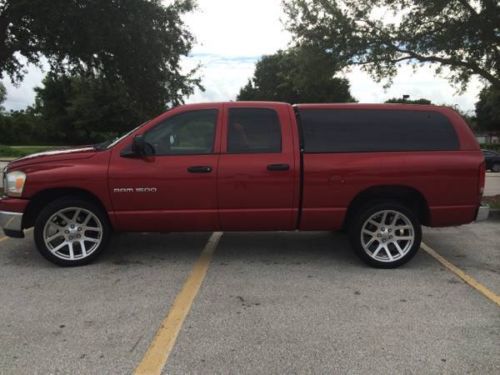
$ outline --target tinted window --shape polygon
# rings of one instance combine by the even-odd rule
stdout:
[[[354,152],[377,151],[413,151],[436,150],[457,150],[459,146],[457,136],[452,125],[444,115],[431,111],[358,110],[301,110],[300,112],[305,152]]]
[[[145,140],[153,146],[157,155],[199,154],[207,154],[212,152],[218,111],[214,109],[193,111],[180,114],[167,119],[145,134]]]
[[[280,125],[277,113],[273,110],[269,109],[251,108],[234,108],[229,110],[228,135],[227,149],[229,153],[270,153],[281,152],[281,132]]]

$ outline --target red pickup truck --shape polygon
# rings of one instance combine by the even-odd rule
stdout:
[[[270,102],[231,102],[188,105],[177,107],[142,125],[118,139],[89,147],[33,155],[11,162],[4,172],[5,197],[0,200],[0,225],[8,236],[23,237],[23,230],[33,227],[36,245],[41,254],[54,263],[65,266],[82,265],[94,260],[105,248],[112,231],[159,232],[184,231],[236,231],[347,230],[356,255],[372,266],[388,268],[399,266],[412,258],[420,247],[422,225],[434,227],[460,225],[487,217],[489,209],[480,205],[485,179],[484,157],[469,127],[455,111],[445,107],[386,104],[315,104],[293,105]]]

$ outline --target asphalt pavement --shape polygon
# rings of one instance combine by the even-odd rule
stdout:
[[[351,251],[346,237],[339,233],[320,232],[226,233],[222,236],[209,265],[208,272],[183,324],[164,370],[164,374],[259,373],[441,374],[446,373],[500,374],[500,307],[471,287],[422,250],[404,267],[393,270],[372,269],[360,262]],[[110,248],[97,263],[85,267],[64,269],[49,264],[35,251],[30,234],[25,240],[6,239],[0,243],[0,373],[33,374],[117,374],[132,373],[143,357],[181,290],[211,233],[185,233],[181,234],[122,234],[114,237]],[[494,292],[500,292],[500,221],[488,221],[455,228],[425,230],[424,242]]]

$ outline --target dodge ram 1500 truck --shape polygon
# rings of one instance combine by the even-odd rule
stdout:
[[[485,179],[485,162],[477,142],[464,120],[452,109],[434,106],[371,104],[315,104],[293,105],[270,102],[231,102],[188,105],[177,107],[142,125],[116,140],[78,149],[36,154],[10,162],[5,171],[5,196],[0,201],[0,224],[8,237],[23,237],[25,229],[33,227],[36,246],[45,258],[63,267],[91,263],[105,248],[112,231],[159,232],[186,231],[239,231],[344,230],[348,232],[353,249],[360,258],[372,266],[388,268],[399,266],[412,258],[420,247],[422,225],[434,227],[460,225],[488,217],[488,208],[480,205]]]

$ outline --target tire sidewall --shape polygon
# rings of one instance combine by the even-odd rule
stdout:
[[[416,214],[406,206],[397,202],[376,202],[366,205],[362,208],[354,215],[351,227],[349,229],[349,234],[351,245],[357,256],[370,266],[378,268],[396,268],[406,263],[414,257],[418,251],[421,243],[422,235],[421,225]],[[401,258],[393,262],[382,262],[372,258],[365,251],[361,242],[361,231],[364,224],[373,214],[385,210],[391,210],[399,212],[407,217],[412,224],[415,235],[413,244],[409,251]]]
[[[42,209],[35,222],[34,229],[34,238],[37,249],[44,258],[57,265],[66,267],[79,266],[88,264],[95,260],[102,252],[106,248],[109,241],[110,233],[110,225],[106,214],[100,207],[92,202],[80,198],[64,197],[50,203]],[[92,254],[85,258],[71,261],[71,260],[62,259],[52,254],[45,244],[43,232],[47,221],[51,218],[53,214],[60,210],[69,207],[76,207],[83,208],[92,212],[100,220],[103,227],[103,237],[101,242],[98,247]]]

